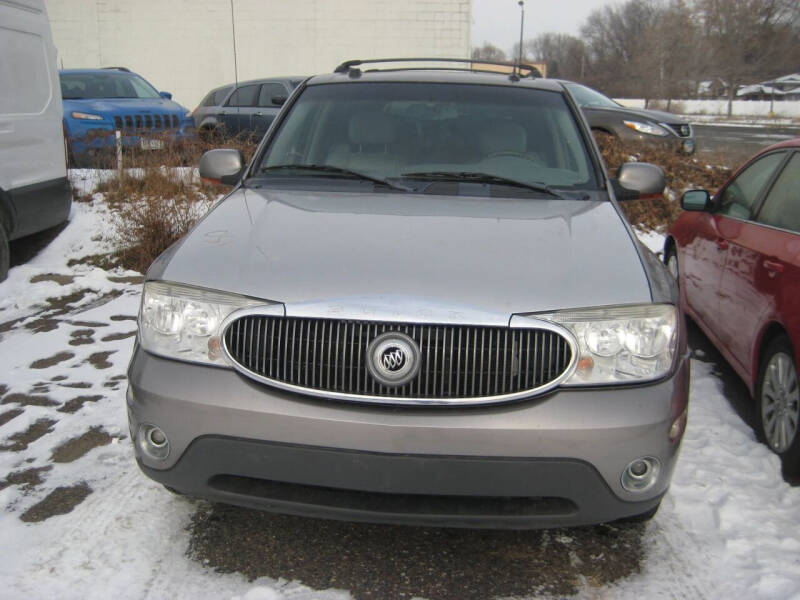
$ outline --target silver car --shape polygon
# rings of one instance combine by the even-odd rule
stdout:
[[[188,235],[158,258],[146,276],[127,396],[131,433],[141,471],[174,491],[215,501],[313,517],[462,527],[537,528],[652,517],[668,488],[686,421],[689,370],[684,327],[673,278],[636,239],[616,200],[661,193],[664,175],[653,165],[626,164],[612,180],[605,171],[584,119],[561,82],[504,74],[390,64],[388,69],[361,69],[355,60],[303,83],[290,99],[247,166],[237,150],[211,150],[199,164],[202,177],[232,184],[234,189]]]

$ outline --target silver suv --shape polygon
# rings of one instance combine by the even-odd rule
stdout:
[[[561,82],[416,63],[366,70],[353,60],[330,74],[310,78],[295,90],[247,166],[237,150],[214,150],[202,157],[200,175],[234,185],[233,190],[185,238],[165,252],[150,268],[144,288],[136,349],[130,365],[127,404],[137,459],[145,474],[175,491],[216,501],[314,517],[449,526],[528,528],[575,525],[653,516],[668,487],[686,421],[688,379],[685,334],[674,282],[657,259],[641,246],[619,210],[617,198],[661,193],[665,182],[659,168],[628,163],[613,180],[606,174],[582,114]]]

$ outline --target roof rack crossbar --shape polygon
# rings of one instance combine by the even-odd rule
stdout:
[[[527,71],[527,77],[541,77],[539,70],[534,66],[523,63],[521,64],[512,62],[466,59],[425,57],[419,58],[398,58],[351,60],[346,61],[337,66],[334,72],[342,74],[347,73],[351,70],[361,65],[380,63],[409,62],[424,62],[455,63],[475,65],[476,64],[480,66],[486,65],[510,67],[515,70],[510,74],[518,74],[522,70]],[[495,71],[491,71],[487,69],[479,69],[469,68],[463,70],[471,70],[485,72],[498,73]]]

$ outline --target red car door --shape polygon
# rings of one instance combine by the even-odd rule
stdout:
[[[758,375],[754,358],[760,335],[767,323],[774,321],[785,323],[787,312],[797,313],[797,300],[786,296],[784,287],[788,282],[797,281],[800,255],[800,236],[795,232],[800,231],[800,153],[795,152],[785,163],[788,152],[781,152],[777,172],[765,182],[757,207],[758,213],[753,219],[732,224],[725,238],[729,244],[728,256],[722,278],[720,300],[720,337],[729,353],[729,360],[751,386]]]
[[[767,183],[771,181],[778,167],[786,157],[786,151],[778,151],[758,158],[748,165],[719,192],[715,199],[715,210],[711,213],[699,213],[693,228],[694,239],[686,245],[684,260],[684,279],[691,308],[723,345],[727,347],[730,334],[729,319],[726,313],[730,308],[727,301],[723,304],[722,280],[731,242],[738,239],[742,226],[750,220],[757,201],[762,195]]]

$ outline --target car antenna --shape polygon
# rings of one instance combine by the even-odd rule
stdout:
[[[233,47],[234,69],[235,84],[235,88],[238,88],[238,69],[237,54],[236,43],[235,26],[234,11],[233,0],[230,0],[231,14],[232,37]]]

